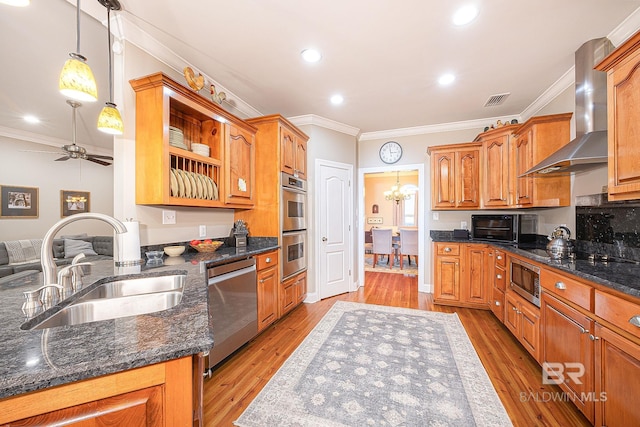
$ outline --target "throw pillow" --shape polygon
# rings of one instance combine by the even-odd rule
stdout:
[[[64,250],[65,258],[72,258],[81,253],[83,253],[86,255],[98,255],[93,249],[92,243],[80,240],[64,239]]]

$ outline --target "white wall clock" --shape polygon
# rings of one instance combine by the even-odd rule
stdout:
[[[379,154],[380,158],[384,163],[391,164],[395,163],[401,159],[402,153],[402,148],[400,144],[394,141],[390,141],[383,144],[380,149]]]

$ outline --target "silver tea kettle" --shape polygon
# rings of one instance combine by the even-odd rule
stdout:
[[[550,236],[548,236],[549,241],[546,247],[546,251],[552,259],[560,259],[567,258],[573,251],[573,246],[570,240],[571,231],[565,226],[557,226],[553,231]]]

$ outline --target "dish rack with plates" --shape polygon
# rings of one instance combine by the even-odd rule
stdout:
[[[219,196],[218,187],[217,183],[219,178],[219,165],[217,165],[193,159],[189,159],[171,153],[170,160],[171,168],[169,174],[170,184],[169,189],[171,197],[186,199],[192,199],[204,201],[219,201]]]

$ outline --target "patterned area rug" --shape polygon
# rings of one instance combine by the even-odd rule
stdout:
[[[275,426],[282,427],[395,426],[511,426],[510,421],[457,315],[451,314],[338,301],[288,359],[234,424],[240,427]]]
[[[390,267],[387,263],[387,257],[385,256],[383,261],[380,261],[380,255],[375,268],[373,268],[373,254],[365,254],[365,271],[379,272],[412,275],[418,275],[418,271],[414,256],[412,260],[410,265],[405,257],[402,270],[400,269],[399,260],[394,258],[394,262]]]

